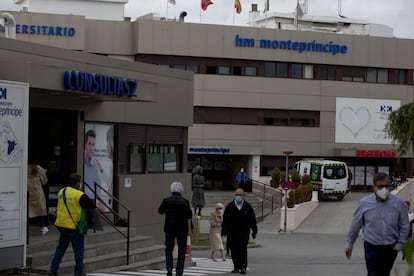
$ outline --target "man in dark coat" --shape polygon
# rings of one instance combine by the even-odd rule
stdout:
[[[235,199],[226,206],[223,217],[222,231],[222,235],[227,237],[227,242],[230,248],[234,267],[232,273],[236,273],[245,274],[247,266],[247,247],[249,239],[250,229],[252,232],[252,238],[255,239],[257,232],[256,216],[252,207],[248,202],[243,199],[244,193],[243,189],[239,188],[235,192]]]
[[[164,226],[165,238],[165,250],[166,262],[167,276],[172,276],[173,264],[173,251],[175,240],[177,241],[178,249],[178,255],[176,269],[176,276],[183,276],[187,240],[189,220],[192,218],[192,211],[189,202],[184,198],[181,195],[183,191],[183,185],[179,182],[173,182],[170,187],[172,195],[164,199],[163,200],[158,210],[160,214],[165,214],[165,222]]]

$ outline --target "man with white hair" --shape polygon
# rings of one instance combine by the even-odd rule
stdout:
[[[183,275],[185,259],[186,246],[189,220],[192,218],[192,212],[188,200],[182,197],[183,187],[182,183],[176,181],[171,184],[170,189],[172,195],[164,199],[163,200],[158,210],[160,214],[165,214],[165,222],[164,226],[165,238],[165,250],[166,262],[167,276],[172,276],[173,264],[173,251],[175,240],[176,240],[178,247],[178,255],[176,267],[176,275],[179,276]]]

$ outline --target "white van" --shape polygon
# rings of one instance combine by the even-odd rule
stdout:
[[[313,186],[313,190],[319,191],[319,196],[336,196],[338,200],[342,200],[349,191],[348,182],[348,168],[346,163],[338,161],[326,160],[302,160],[295,163],[294,168],[296,168],[302,178],[303,175],[310,175],[312,184]]]

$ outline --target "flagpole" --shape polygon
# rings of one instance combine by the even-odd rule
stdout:
[[[167,1],[166,4],[167,4],[166,9],[166,21],[168,21],[168,8],[169,4],[168,6],[169,2],[168,1],[170,0],[165,0]]]
[[[200,14],[199,17],[200,23],[201,25],[202,19],[202,13],[201,2],[200,5],[199,10]]]

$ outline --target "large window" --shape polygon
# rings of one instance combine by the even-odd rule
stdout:
[[[145,147],[142,145],[131,145],[129,149],[129,172],[132,173],[144,173],[145,171]]]
[[[148,172],[175,172],[179,169],[177,164],[179,159],[179,149],[178,145],[171,145],[153,144],[148,145]]]
[[[367,78],[366,76],[367,82],[380,83],[388,83],[388,69],[383,69],[369,68],[367,71]]]
[[[334,69],[321,69],[320,72],[320,79],[323,80],[336,80],[336,70]]]
[[[319,127],[320,117],[320,112],[316,111],[287,110],[267,109],[241,108],[208,107],[202,107],[194,106],[194,123],[201,124],[222,124],[245,125],[255,125],[278,126],[312,127]]]
[[[279,63],[272,62],[268,62],[266,63],[265,64],[265,71],[264,76],[267,77],[288,77],[288,63],[283,63],[277,62]]]

